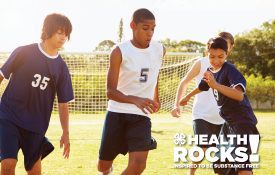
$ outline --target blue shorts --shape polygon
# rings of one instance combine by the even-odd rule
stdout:
[[[230,124],[226,122],[227,123],[224,123],[221,130],[220,135],[223,135],[226,139],[226,135],[230,134],[233,135],[239,135],[244,136],[242,135],[247,135],[247,136],[251,134],[255,135],[259,135],[259,133],[255,125],[247,123],[234,124]],[[248,160],[244,162],[220,162],[219,160],[216,162],[215,162],[213,167],[215,167],[215,164],[244,164],[244,166],[245,168],[223,168],[225,169],[218,168],[214,168],[214,172],[217,173],[227,175],[233,175],[238,174],[239,171],[252,171],[252,168],[248,167],[246,168],[245,163],[246,164],[251,164],[251,163],[248,158]],[[230,147],[238,148],[239,147],[246,147],[247,149],[246,154],[248,155],[252,154],[251,149],[249,144],[243,145],[245,144],[238,145],[235,143],[231,144],[233,145],[221,145],[217,146],[218,148],[222,147],[226,147],[227,150]],[[220,157],[219,152],[215,154],[218,157]],[[233,153],[232,156],[234,158],[237,156]],[[249,136],[248,138],[248,144],[249,142]]]
[[[29,131],[19,127],[8,120],[4,119],[0,119],[0,161],[9,158],[18,160],[17,159],[17,157],[19,149],[22,149],[22,151],[24,155],[24,163],[26,171],[27,171],[31,170],[33,166],[39,158],[43,159],[45,157],[54,150],[53,146],[48,140],[45,136]]]
[[[117,113],[108,111],[106,115],[102,136],[100,148],[99,153],[99,160],[106,160],[110,161],[115,159],[118,154],[122,154],[124,155],[128,152],[142,151],[146,151],[156,149],[157,144],[155,140],[151,136],[151,121],[149,117],[139,115],[122,113]]]
[[[208,135],[207,142],[209,142],[210,138],[212,135],[216,135],[218,137],[221,130],[222,124],[220,125],[213,124],[202,119],[195,119],[197,120],[193,120],[193,130],[195,135]],[[217,146],[215,145],[202,145],[198,144],[197,146],[201,147],[202,148],[207,148],[213,146]]]

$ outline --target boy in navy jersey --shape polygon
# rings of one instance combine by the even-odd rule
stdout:
[[[153,113],[159,111],[160,105],[158,94],[158,76],[163,56],[165,51],[162,44],[151,40],[154,32],[155,24],[155,17],[148,9],[139,9],[134,12],[131,24],[130,23],[133,33],[133,39],[119,44],[112,52],[110,56],[110,65],[107,78],[107,95],[109,99],[107,113],[103,130],[101,144],[99,152],[98,171],[104,174],[110,174],[113,161],[119,153],[124,154],[129,153],[128,167],[121,173],[124,175],[137,175],[142,173],[145,168],[149,150],[156,149],[156,142],[151,136],[151,122],[149,117],[149,113]]]
[[[245,93],[246,89],[246,81],[242,74],[235,68],[235,66],[225,61],[227,54],[227,43],[222,37],[218,37],[210,40],[208,45],[209,59],[211,65],[207,72],[205,72],[203,79],[197,88],[181,99],[180,104],[182,105],[186,105],[189,99],[194,95],[203,91],[208,91],[211,87],[213,90],[213,94],[215,98],[220,109],[220,115],[225,121],[222,127],[220,135],[236,134],[245,135],[253,134],[260,135],[256,127],[257,121],[247,97]],[[214,169],[215,173],[222,174],[237,174],[252,175],[252,168],[249,168],[245,165],[244,168],[232,169]],[[237,145],[234,143],[233,147],[247,147],[247,155],[251,155],[251,150],[249,145]],[[250,164],[249,160],[243,162],[236,162],[239,164]],[[217,165],[220,162],[216,162]]]
[[[45,136],[49,123],[55,96],[57,93],[58,101],[58,105],[60,120],[63,132],[60,141],[60,146],[64,148],[63,156],[68,159],[70,151],[68,117],[68,102],[74,99],[70,75],[66,64],[58,53],[58,51],[70,37],[72,26],[68,18],[59,14],[50,14],[45,18],[41,36],[42,42],[19,47],[14,50],[4,65],[0,68],[0,82],[4,79],[9,79],[9,83],[2,96],[0,106],[0,147],[1,175],[11,175],[15,174],[15,169],[17,161],[17,156],[19,149],[23,149],[25,169],[29,175],[37,175],[41,174],[41,160],[53,151],[54,147]]]
[[[224,124],[224,119],[220,117],[219,113],[219,109],[216,101],[211,91],[206,91],[196,95],[194,101],[192,110],[193,126],[193,130],[195,135],[208,135],[208,136],[214,135],[218,136],[220,132],[223,122]],[[174,106],[171,112],[173,117],[180,117],[181,112],[179,102],[186,92],[188,85],[194,77],[197,86],[203,77],[205,72],[209,67],[210,63],[207,57],[203,57],[196,60],[196,61],[191,68],[187,73],[179,84],[177,92]],[[225,32],[221,32],[217,35],[220,36],[226,40],[228,44],[228,55],[234,47],[234,38],[231,33]],[[186,175],[194,175],[196,171],[197,167],[193,167],[189,169]],[[210,147],[214,145],[208,145],[198,144],[197,146],[201,147],[204,152]],[[192,162],[192,164],[198,164],[201,162]],[[208,140],[208,142],[210,138],[209,136]],[[207,101],[207,103],[204,102]]]

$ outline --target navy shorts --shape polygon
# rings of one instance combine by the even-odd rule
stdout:
[[[227,123],[224,123],[221,130],[220,135],[223,135],[225,139],[227,137],[225,136],[229,134],[234,135],[239,135],[244,136],[242,135],[247,135],[247,136],[251,134],[256,135],[260,135],[255,125],[246,123],[234,124],[230,124],[226,122]],[[214,172],[217,173],[227,175],[233,175],[238,174],[239,171],[252,171],[252,168],[248,167],[245,166],[245,164],[251,164],[251,163],[248,158],[248,160],[244,162],[220,162],[218,159],[218,161],[214,163]],[[244,144],[238,145],[235,143],[231,144],[233,145],[221,145],[217,146],[218,148],[222,147],[226,147],[226,149],[230,147],[234,147],[235,149],[239,147],[243,147],[247,148],[246,154],[249,155],[251,154],[251,149],[249,144],[245,145]],[[215,164],[244,164],[244,166],[246,168],[225,168],[223,169],[219,168],[215,168]],[[232,157],[235,158],[236,156],[233,151]],[[219,152],[215,154],[218,157],[220,157]],[[248,138],[248,144],[249,142],[249,136]]]
[[[209,142],[210,138],[212,135],[216,135],[218,137],[221,130],[222,124],[220,125],[213,124],[202,119],[195,119],[197,120],[193,120],[193,130],[195,135],[207,135],[207,142]],[[198,144],[197,146],[201,147],[202,148],[207,148],[213,146],[217,146],[215,145],[202,145]]]
[[[24,163],[26,171],[27,171],[31,170],[33,166],[39,158],[43,159],[45,157],[54,150],[53,146],[48,140],[45,136],[29,131],[19,127],[8,120],[4,119],[0,119],[0,161],[9,158],[18,160],[17,159],[17,157],[19,149],[22,149],[22,151],[24,155]]]
[[[151,136],[151,121],[149,117],[139,115],[122,113],[117,113],[108,111],[106,115],[102,136],[100,148],[99,153],[99,160],[105,160],[110,161],[115,159],[118,154],[123,154],[124,156],[127,152],[146,151],[156,149],[157,144],[155,140]]]

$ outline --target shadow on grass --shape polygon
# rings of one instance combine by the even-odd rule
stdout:
[[[152,133],[157,134],[163,135],[164,134],[163,131],[156,131],[152,130]]]

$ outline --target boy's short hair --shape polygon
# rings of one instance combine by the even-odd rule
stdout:
[[[142,9],[138,9],[133,13],[132,20],[135,24],[137,24],[144,21],[145,20],[155,20],[155,18],[152,12],[145,8],[140,8]]]
[[[43,41],[51,37],[52,37],[53,34],[59,30],[61,30],[65,32],[66,36],[68,36],[68,40],[70,39],[70,35],[72,30],[72,25],[69,19],[65,16],[61,14],[53,13],[48,15],[47,15],[44,21],[42,31],[41,38]]]
[[[213,38],[209,39],[209,40],[207,44],[208,46],[208,50],[213,49],[221,49],[225,51],[227,54],[228,50],[228,47],[227,42],[224,38],[220,37],[217,37]]]
[[[235,41],[234,43],[234,38],[232,34],[228,32],[221,32],[217,35],[227,40],[229,40],[231,45],[234,45]]]

